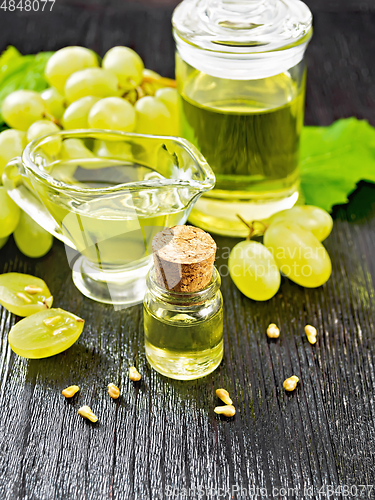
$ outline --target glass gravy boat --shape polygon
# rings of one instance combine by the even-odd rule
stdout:
[[[16,158],[8,163],[4,170],[3,181],[10,197],[41,226],[66,244],[67,254],[73,273],[73,280],[76,286],[85,296],[100,302],[113,304],[117,309],[142,302],[146,288],[146,276],[151,264],[151,243],[155,234],[164,228],[185,223],[194,204],[201,194],[213,188],[215,181],[214,174],[199,151],[185,139],[95,130],[60,131],[34,141],[27,146],[21,158]]]

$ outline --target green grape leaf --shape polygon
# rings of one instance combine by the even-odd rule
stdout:
[[[6,50],[1,54],[0,59],[0,71],[4,70],[3,69],[3,66],[7,64],[10,60],[11,61],[16,58],[21,57],[21,53],[13,46],[8,46]]]
[[[355,190],[358,182],[362,180],[375,182],[375,129],[365,121],[353,118],[339,120],[328,127],[304,127],[301,139],[301,188],[307,204],[318,206],[330,212],[334,205],[347,203],[349,194]]]
[[[18,50],[14,46],[10,46],[0,55],[0,110],[3,101],[7,95],[16,90],[23,89],[34,90],[40,92],[49,87],[44,76],[44,69],[46,64],[53,52],[42,52],[36,55],[30,55],[22,56]],[[0,127],[5,123],[0,113]]]

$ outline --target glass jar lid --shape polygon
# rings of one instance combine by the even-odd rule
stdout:
[[[176,44],[181,57],[190,65],[210,75],[222,78],[243,80],[263,78],[281,73],[294,66],[302,60],[307,45],[312,35],[312,15],[308,7],[300,0],[185,0],[175,9],[172,20]]]

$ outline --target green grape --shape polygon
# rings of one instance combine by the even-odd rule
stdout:
[[[332,217],[323,209],[313,206],[305,205],[307,206],[296,206],[288,210],[284,210],[271,217],[268,221],[270,225],[277,222],[292,222],[297,224],[307,230],[311,231],[320,242],[324,241],[332,231],[333,223]]]
[[[5,236],[7,237],[0,238],[0,249],[7,243],[9,236]]]
[[[36,92],[28,90],[18,90],[8,95],[4,100],[2,105],[1,112],[4,120],[9,127],[25,131],[36,121],[42,119],[46,112],[46,104],[40,95]]]
[[[279,288],[281,279],[279,270],[271,253],[265,246],[258,242],[254,241],[242,241],[233,248],[230,254],[228,264],[230,275],[234,283],[243,294],[249,298],[259,301],[266,301],[273,297],[277,292]]]
[[[65,129],[84,129],[89,128],[88,119],[89,112],[93,105],[101,99],[98,97],[90,96],[86,96],[81,98],[69,105],[64,114],[62,120],[63,125]]]
[[[59,119],[63,116],[65,109],[65,97],[59,93],[57,89],[52,86],[41,93],[41,97],[44,101],[46,106],[47,112],[57,119]]]
[[[82,333],[84,325],[84,320],[73,314],[62,309],[57,308],[41,311],[21,320],[13,326],[9,333],[8,340],[10,346],[15,353],[23,357],[31,359],[37,359],[49,357],[55,355],[64,351],[73,345]]]
[[[132,161],[133,157],[132,152],[132,146],[121,141],[110,141],[98,140],[95,141],[94,152],[98,157],[103,158],[108,158],[123,159],[127,161]]]
[[[98,59],[95,53],[87,48],[76,46],[71,46],[58,50],[48,61],[45,70],[45,76],[50,85],[54,87],[63,95],[66,81],[75,72],[88,68],[97,67],[99,66]]]
[[[6,190],[4,186],[0,186],[0,239],[9,236],[16,228],[18,224],[20,217],[21,210],[16,204],[8,195]]]
[[[117,77],[121,88],[128,89],[135,85],[138,85],[142,82],[144,65],[142,60],[138,54],[130,48],[121,46],[117,46],[110,49],[105,55],[103,59],[103,68],[114,73]]]
[[[111,72],[101,68],[90,68],[73,73],[68,79],[65,85],[65,95],[70,103],[86,96],[104,97],[117,96],[118,94],[118,78]]]
[[[155,97],[162,101],[165,104],[172,116],[177,114],[178,110],[178,95],[177,90],[173,88],[166,87],[164,88],[158,89],[155,94]]]
[[[51,248],[53,243],[53,236],[36,223],[29,215],[22,211],[21,214],[19,223],[14,232],[14,239],[19,250],[28,257],[37,258],[44,256]]]
[[[173,127],[174,131],[173,135],[178,136],[180,135],[179,119],[178,96],[177,89],[165,87],[160,89],[155,92],[155,97],[164,103],[170,113],[171,117],[171,123]]]
[[[39,120],[31,125],[27,132],[27,141],[30,142],[41,137],[55,133],[61,130],[55,123],[48,120]],[[60,136],[49,139],[46,143],[41,146],[44,152],[51,156],[55,156],[59,153],[61,146],[62,140]]]
[[[26,145],[26,136],[25,132],[20,131],[12,129],[4,131],[0,133],[0,185],[1,183],[1,178],[4,168],[9,161],[13,158],[17,156],[21,156],[23,150]]]
[[[136,102],[135,106],[136,114],[136,132],[141,134],[164,135],[173,135],[173,127],[171,121],[171,116],[166,106],[161,101],[154,97],[148,96],[142,98]]]
[[[100,100],[95,104],[92,107],[89,113],[88,121],[91,128],[102,129],[116,130],[128,132],[132,132],[135,127],[135,111],[133,106],[127,101],[118,97],[109,97]]]
[[[293,281],[302,286],[310,288],[318,287],[324,284],[329,278],[331,274],[331,263],[330,258],[325,248],[311,232],[292,222],[278,222],[272,224],[266,231],[264,237],[264,243],[272,253],[281,272]]]
[[[81,139],[70,138],[72,139],[65,139],[62,144],[60,152],[60,158],[66,160],[77,159],[77,160],[85,158],[94,158],[95,156],[84,144]]]
[[[0,304],[12,313],[22,317],[31,315],[40,311],[48,309],[52,306],[53,298],[45,282],[41,279],[30,275],[12,272],[0,275]]]

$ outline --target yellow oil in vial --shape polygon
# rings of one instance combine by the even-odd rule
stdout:
[[[174,379],[185,380],[196,379],[207,375],[216,369],[223,357],[223,314],[222,307],[212,316],[208,319],[199,318],[199,314],[178,312],[164,315],[164,317],[157,317],[155,313],[151,312],[145,302],[144,309],[145,349],[147,358],[152,367],[161,374]]]

